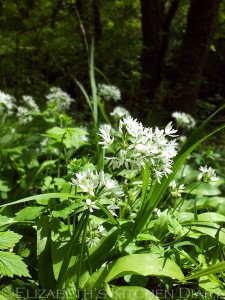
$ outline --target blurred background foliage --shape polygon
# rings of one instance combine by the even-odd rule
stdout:
[[[0,0],[0,89],[13,95],[18,99],[23,95],[31,95],[38,101],[39,105],[44,106],[46,101],[43,97],[52,86],[59,86],[77,100],[74,106],[74,111],[84,112],[82,95],[74,79],[75,78],[84,84],[85,88],[89,91],[88,59],[92,39],[95,39],[95,66],[107,76],[108,83],[118,86],[122,93],[122,103],[132,114],[145,120],[167,118],[173,110],[178,110],[197,115],[198,119],[202,119],[225,101],[225,0],[84,0]],[[106,78],[96,71],[97,82],[106,83]]]

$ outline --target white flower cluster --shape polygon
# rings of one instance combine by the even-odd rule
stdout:
[[[66,93],[59,88],[57,87],[53,87],[50,89],[50,93],[45,97],[48,99],[47,104],[49,108],[55,110],[59,112],[65,112],[70,107],[71,103],[75,101],[74,99],[73,99]]]
[[[116,86],[103,84],[99,84],[98,87],[97,95],[101,100],[110,101],[112,100],[116,102],[121,99],[121,93],[119,89]]]
[[[111,136],[111,131],[112,129],[111,125],[105,124],[99,127],[99,129],[100,133],[98,135],[102,137],[103,141],[98,143],[101,144],[102,144],[104,149],[105,148],[106,148],[112,144],[114,140],[114,137]]]
[[[123,193],[117,181],[112,179],[110,174],[104,173],[104,171],[96,172],[95,173],[89,170],[79,173],[75,173],[76,179],[72,178],[71,180],[71,184],[80,188],[83,192],[87,194],[86,204],[83,209],[88,209],[91,213],[95,209],[99,209],[98,203],[103,204],[110,204],[106,207],[112,215],[116,216],[115,210],[119,208],[116,204],[117,199],[121,197]]]
[[[110,115],[114,117],[116,119],[120,119],[124,117],[129,117],[130,115],[130,114],[125,108],[121,106],[118,106],[114,108],[113,112],[110,113]]]
[[[203,182],[217,181],[218,179],[218,177],[216,175],[215,170],[210,167],[209,168],[206,166],[204,167],[202,166],[198,169],[202,172],[199,175],[198,179],[201,180],[203,180]]]
[[[14,97],[4,93],[5,92],[0,91],[0,113],[7,112],[8,114],[12,114],[13,112],[14,107],[15,109],[15,99]]]
[[[156,207],[154,210],[154,211],[159,218],[162,213],[162,211]]]
[[[34,111],[35,111],[39,112],[39,108],[34,100],[31,96],[26,96],[25,94],[22,98],[25,105],[26,106],[30,109]]]
[[[165,175],[170,174],[173,161],[172,159],[177,153],[176,149],[177,145],[176,140],[169,141],[167,136],[174,137],[177,135],[173,135],[178,131],[172,128],[171,122],[165,127],[167,128],[160,130],[157,126],[155,129],[144,127],[141,123],[129,116],[120,121],[119,130],[120,134],[120,138],[111,136],[110,128],[101,129],[99,136],[103,137],[101,143],[104,148],[108,148],[116,139],[116,145],[119,147],[116,156],[108,158],[113,169],[125,167],[126,169],[130,169],[141,172],[147,162],[148,162],[152,178],[156,178],[159,183],[164,174]]]
[[[176,121],[179,128],[180,127],[190,129],[194,128],[196,124],[196,122],[194,118],[189,114],[182,112],[174,112],[173,114],[172,112],[172,117],[175,118]]]
[[[107,233],[105,229],[102,225],[99,225],[95,231],[92,227],[87,233],[86,242],[88,247],[92,247],[97,245],[99,243],[100,239],[102,236],[106,236]]]
[[[17,107],[17,112],[18,122],[21,124],[25,124],[32,121],[33,118],[32,117],[30,114],[30,112],[27,108],[20,106]]]
[[[172,196],[175,197],[180,197],[182,192],[183,192],[184,188],[184,184],[182,184],[178,186],[177,185],[175,181],[173,181],[175,180],[171,181],[169,185],[170,187],[170,191]]]

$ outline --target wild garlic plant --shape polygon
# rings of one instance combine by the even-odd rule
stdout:
[[[47,107],[51,110],[55,111],[59,113],[62,113],[66,111],[70,108],[70,106],[75,100],[70,97],[67,93],[61,90],[61,88],[57,87],[53,87],[51,88],[50,89],[50,93],[46,95],[47,101]]]
[[[107,210],[111,213],[112,216],[117,216],[115,210],[119,208],[115,203],[123,196],[123,192],[120,186],[117,181],[112,179],[110,174],[104,173],[103,170],[99,172],[95,171],[95,172],[88,170],[83,172],[75,174],[75,178],[71,178],[71,185],[78,187],[82,193],[83,196],[86,195],[86,203],[84,209],[88,210],[92,213],[96,209],[100,209],[101,205],[106,205]]]
[[[172,115],[172,117],[176,120],[177,126],[188,130],[192,129],[196,126],[196,122],[194,118],[189,114],[182,112],[173,112]]]
[[[11,180],[2,176],[9,173],[10,165],[3,166],[0,181],[1,195],[4,202],[0,212],[0,230],[0,243],[5,251],[0,251],[0,269],[4,267],[4,276],[27,276],[18,283],[38,291],[37,297],[47,297],[50,290],[51,297],[63,300],[71,298],[84,300],[97,299],[120,299],[129,292],[133,299],[138,299],[138,295],[145,295],[143,299],[160,299],[149,290],[155,288],[176,290],[194,280],[196,285],[207,291],[213,287],[221,291],[223,287],[223,273],[215,277],[214,273],[221,273],[225,268],[222,259],[225,232],[220,223],[225,221],[223,211],[214,207],[224,201],[219,187],[220,181],[212,167],[203,166],[196,170],[189,161],[185,167],[182,166],[185,160],[196,147],[214,132],[198,140],[209,119],[197,129],[180,149],[177,133],[170,122],[165,128],[148,128],[132,117],[126,108],[116,107],[110,116],[115,119],[115,126],[112,126],[100,98],[94,76],[93,54],[92,52],[90,68],[92,95],[88,96],[80,83],[93,117],[94,130],[86,130],[83,126],[75,127],[71,118],[65,112],[72,103],[71,97],[57,88],[53,88],[47,96],[48,108],[42,112],[29,96],[23,96],[23,106],[44,120],[43,130],[38,137],[32,135],[27,144],[35,149],[35,157],[29,158],[26,146],[2,151],[22,173],[18,189],[11,193]],[[107,124],[99,126],[99,111]],[[17,203],[15,216],[9,206]],[[12,225],[19,235],[7,230]],[[10,98],[2,95],[2,104]],[[208,206],[215,209],[209,213]],[[54,108],[54,113],[50,112],[50,107]],[[12,105],[13,112],[18,109]],[[25,170],[26,160],[29,165]],[[210,250],[214,255],[210,257]]]
[[[141,173],[146,164],[148,165],[150,172],[150,176],[154,182],[155,178],[159,183],[164,175],[166,176],[172,172],[171,170],[173,162],[173,159],[177,153],[177,144],[176,140],[169,140],[170,137],[174,138],[177,131],[172,128],[172,123],[169,123],[164,129],[143,127],[143,124],[130,116],[122,119],[119,124],[119,131],[115,136],[110,126],[106,125],[104,128],[100,128],[99,136],[101,137],[100,143],[104,149],[106,149],[114,147],[116,155],[105,158],[110,162],[108,164],[113,170],[118,169],[134,170],[137,174]]]
[[[104,84],[99,84],[98,87],[97,94],[101,101],[107,101],[105,102],[112,101],[117,102],[117,101],[121,100],[121,93],[119,89],[116,86]]]

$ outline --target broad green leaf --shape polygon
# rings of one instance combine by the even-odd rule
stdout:
[[[213,222],[225,222],[225,216],[221,215],[222,214],[211,212],[207,212],[209,213],[203,213],[198,215],[198,221]]]
[[[147,300],[158,300],[160,299],[151,292],[148,290],[142,287],[136,286],[115,286],[111,288],[112,297],[110,299],[109,297],[103,298],[107,300],[111,299],[116,300],[123,299],[136,300],[140,299]],[[102,290],[100,291],[99,292],[99,296],[106,296],[106,291]]]
[[[225,197],[213,196],[215,197],[209,197],[203,196],[205,197],[200,197],[196,199],[189,199],[189,200],[184,202],[181,209],[183,211],[193,211],[195,203],[196,203],[197,210],[204,209],[204,210],[207,209],[214,210],[224,205],[225,201]]]
[[[181,225],[191,227],[192,230],[195,230],[208,235],[214,238],[224,244],[225,244],[225,229],[221,227],[217,224],[216,223],[204,222],[196,221],[192,221]]]
[[[184,192],[189,193],[195,195],[200,195],[213,196],[220,195],[221,193],[221,191],[214,185],[210,183],[201,182],[203,183],[199,184],[199,182],[194,182],[188,185],[187,185],[184,191]]]
[[[149,169],[148,165],[146,164],[143,170],[143,174],[142,179],[143,181],[142,186],[142,190],[140,202],[140,208],[142,208],[144,202],[144,198],[145,199],[148,187],[149,179],[150,178]]]
[[[13,248],[18,241],[22,238],[22,236],[18,234],[13,232],[14,231],[6,231],[4,232],[0,232],[0,249],[4,249]]]
[[[207,213],[198,214],[198,221],[207,222],[225,222],[225,216],[222,215],[218,213],[211,212],[207,212]],[[180,223],[184,223],[190,221],[194,221],[194,214],[189,212],[182,212],[177,215],[177,216],[180,222]]]
[[[29,201],[31,201],[43,199],[52,199],[56,198],[60,199],[75,198],[85,198],[81,196],[79,196],[79,197],[69,193],[47,193],[49,194],[45,194],[33,196],[24,198],[13,202],[4,204],[0,206],[1,207],[3,207],[17,204],[22,203]]]
[[[50,220],[48,216],[41,216],[37,223],[37,261],[38,275],[40,283],[42,289],[54,289],[55,285],[55,280],[53,272],[52,262],[51,251],[51,227]]]
[[[66,280],[66,276],[68,272],[68,268],[75,248],[79,242],[78,242],[84,227],[86,219],[89,215],[89,211],[85,211],[82,215],[77,225],[69,242],[68,243],[67,248],[65,254],[63,258],[63,262],[60,269],[56,286],[57,289],[61,289],[65,286]]]
[[[221,262],[217,264],[216,264],[205,269],[201,271],[197,272],[194,274],[186,277],[185,280],[190,280],[194,279],[208,275],[218,273],[224,272],[225,270],[225,262]]]
[[[15,275],[20,276],[30,277],[26,264],[23,262],[21,257],[13,253],[0,251],[0,272],[3,276],[7,276],[12,277]]]
[[[115,244],[117,240],[118,234],[119,236],[120,231],[117,227],[113,227],[108,233],[107,235],[102,237],[97,245],[89,249],[89,258],[88,258],[90,263],[94,270],[95,269],[101,267],[101,266],[105,261],[107,257],[109,252],[113,247]]]
[[[34,206],[32,207],[27,207],[21,210],[17,213],[16,214],[15,221],[22,221],[29,220],[33,220],[40,216],[46,209],[46,207],[40,206]]]
[[[217,282],[215,282],[211,281],[208,277],[204,276],[200,278],[199,282],[199,286],[205,290],[211,293],[212,294],[218,295],[224,297],[225,297],[225,291],[223,285]]]
[[[134,274],[146,276],[151,275],[149,276],[168,277],[177,279],[181,281],[184,280],[184,276],[181,270],[177,264],[169,259],[161,258],[159,256],[152,254],[133,254],[126,256],[122,257],[100,269],[91,276],[86,283],[84,288],[89,291],[94,289],[99,290],[102,286],[103,282],[108,283],[112,280],[118,278],[125,276],[125,275]]]
[[[53,219],[51,222],[51,228],[52,226],[51,235],[51,248],[52,262],[54,274],[55,279],[57,280],[58,278],[63,260],[65,250],[65,246],[68,242],[70,239],[70,234],[67,227],[61,221],[57,219]]]
[[[54,218],[51,222],[51,250],[52,262],[54,274],[55,279],[57,280],[65,257],[68,250],[68,244],[71,238],[70,232],[68,231],[68,227],[62,222],[58,219]],[[75,253],[77,251],[76,247],[74,247],[74,251],[69,264],[68,269],[67,267],[66,279],[69,279],[69,281],[73,281],[76,279],[76,275],[77,269],[75,269],[76,258]],[[78,255],[79,253],[80,252],[76,253]]]
[[[181,224],[189,221],[194,220],[194,213],[188,212],[182,212],[178,214],[177,217],[179,221]]]

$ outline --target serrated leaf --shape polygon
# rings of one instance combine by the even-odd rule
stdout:
[[[16,215],[15,220],[18,221],[33,220],[40,216],[46,209],[46,208],[42,206],[36,206],[38,207],[33,206],[35,207],[27,207],[19,211]]]
[[[66,137],[64,141],[62,142],[65,144],[66,148],[74,147],[78,149],[84,142],[83,143],[83,138],[87,135],[87,131],[81,128],[67,128],[66,131]]]
[[[13,232],[14,231],[7,231],[5,232],[0,232],[0,249],[6,249],[14,247],[17,242],[22,238],[22,236],[18,234]]]
[[[13,277],[13,275],[21,276],[30,277],[26,264],[23,262],[21,257],[13,253],[0,251],[0,273],[5,276]]]
[[[10,224],[14,222],[14,218],[10,218],[6,216],[1,216],[0,214],[0,227]]]
[[[66,147],[67,148],[74,147],[78,149],[83,143],[83,137],[84,137],[88,134],[86,133],[88,132],[81,128],[65,128],[65,129],[58,127],[54,127],[45,132],[47,133],[46,135],[50,138],[52,138],[59,142],[64,144]]]
[[[182,226],[180,224],[178,220],[174,215],[170,214],[168,216],[168,229],[170,232],[171,233],[177,235],[179,232],[180,231],[182,230]]]
[[[72,211],[69,205],[70,203],[70,202],[66,200],[59,204],[57,206],[52,212],[53,217],[59,217],[65,219],[67,218],[70,213],[72,213]]]

